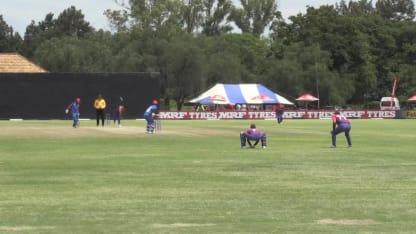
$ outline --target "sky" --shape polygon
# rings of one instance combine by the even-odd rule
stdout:
[[[0,15],[2,15],[4,21],[22,36],[23,36],[27,26],[31,23],[32,19],[36,23],[44,20],[45,16],[49,13],[53,13],[55,18],[66,9],[72,6],[75,6],[77,10],[81,10],[87,20],[93,28],[98,29],[110,30],[107,18],[103,14],[106,9],[116,10],[121,8],[114,0],[1,0],[0,7]],[[306,6],[318,7],[322,5],[333,5],[341,0],[278,0],[278,9],[282,12],[284,17],[286,17],[300,13],[304,13],[306,10]],[[234,0],[233,1],[238,2],[238,0]]]

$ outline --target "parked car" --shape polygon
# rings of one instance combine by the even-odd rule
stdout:
[[[380,101],[380,110],[400,110],[400,105],[399,100],[395,97],[396,98],[388,97],[382,97]]]

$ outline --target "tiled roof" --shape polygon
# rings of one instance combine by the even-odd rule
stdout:
[[[17,53],[0,53],[0,73],[43,73],[47,72],[47,71],[36,65]]]

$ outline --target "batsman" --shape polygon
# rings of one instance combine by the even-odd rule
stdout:
[[[152,103],[153,104],[149,106],[144,113],[144,117],[147,122],[146,129],[146,133],[151,134],[153,134],[155,131],[155,119],[154,119],[157,114],[158,108],[158,102],[157,100],[153,100]]]

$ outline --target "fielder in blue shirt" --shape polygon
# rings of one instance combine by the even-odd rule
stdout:
[[[73,125],[71,125],[75,128],[79,127],[79,117],[80,113],[79,112],[80,102],[80,98],[76,98],[74,102],[73,102],[66,108],[65,113],[68,114],[70,110],[72,117],[73,121]]]
[[[146,133],[153,134],[155,129],[155,124],[154,117],[156,116],[158,109],[158,102],[157,100],[153,100],[152,103],[153,104],[149,106],[144,113],[144,117],[147,122],[146,131]]]

